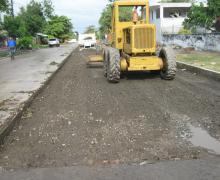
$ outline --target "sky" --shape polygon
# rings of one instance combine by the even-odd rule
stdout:
[[[103,9],[104,9],[108,2],[108,0],[52,0],[53,4],[55,8],[55,13],[59,15],[63,15],[68,16],[71,20],[76,31],[83,32],[87,26],[92,25],[96,25],[94,26],[98,27],[98,21],[100,17],[100,15]],[[18,12],[20,7],[26,5],[31,0],[14,0],[15,8],[15,12]]]
[[[80,32],[81,34],[85,29],[86,27],[90,25],[94,25],[98,28],[98,21],[100,17],[100,15],[103,9],[104,9],[108,2],[108,0],[52,0],[53,3],[55,8],[55,13],[59,15],[63,15],[68,16],[71,20],[76,31]],[[30,0],[14,0],[15,8],[15,12],[18,12],[20,7],[24,6],[30,2]],[[157,1],[155,0],[150,0],[150,3]]]

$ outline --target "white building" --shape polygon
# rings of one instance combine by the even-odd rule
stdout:
[[[156,25],[157,33],[157,41],[160,42],[162,41],[162,34],[173,34],[178,33],[183,26],[182,24],[184,20],[187,16],[187,12],[188,12],[192,4],[190,3],[155,3],[150,6],[150,22]]]

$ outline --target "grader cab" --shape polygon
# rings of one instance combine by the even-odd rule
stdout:
[[[156,29],[155,25],[149,23],[149,4],[148,0],[138,0],[134,1],[130,0],[122,1],[114,1],[112,8],[112,18],[111,43],[110,41],[111,46],[104,48],[103,52],[104,74],[107,78],[109,82],[119,82],[121,73],[131,71],[155,71],[160,72],[161,78],[168,80],[173,80],[175,76],[176,70],[176,63],[175,56],[171,47],[162,47],[157,54],[156,35]],[[126,13],[128,15],[122,15]]]

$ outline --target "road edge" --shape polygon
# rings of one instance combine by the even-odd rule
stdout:
[[[177,65],[178,69],[185,69],[189,71],[190,72],[198,74],[204,76],[208,78],[213,79],[217,81],[220,81],[220,73],[216,71],[211,70],[204,68],[194,66],[183,62],[177,61]]]
[[[33,91],[33,93],[26,101],[22,103],[16,112],[12,116],[8,118],[7,123],[5,123],[4,127],[0,129],[0,145],[3,145],[6,137],[8,136],[13,129],[16,124],[19,123],[20,119],[22,116],[22,115],[27,109],[31,104],[36,97],[41,93],[50,82],[53,78],[59,71],[64,65],[67,61],[74,51],[78,49],[78,45],[71,50],[71,51],[58,66],[58,68],[52,73],[51,74],[45,81],[37,90]]]

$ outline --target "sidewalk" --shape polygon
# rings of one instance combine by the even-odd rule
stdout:
[[[8,58],[0,61],[0,142],[4,138],[6,131],[9,131],[9,127],[13,125],[15,119],[25,106],[26,104],[33,96],[46,82],[56,71],[62,63],[71,53],[77,46],[77,44],[69,44],[56,48],[52,48],[42,49],[22,55],[16,56],[14,61],[12,61]]]

